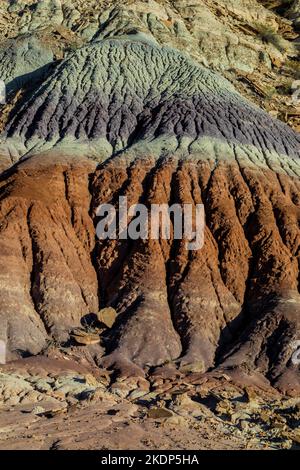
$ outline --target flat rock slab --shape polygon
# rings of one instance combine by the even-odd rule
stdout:
[[[117,313],[115,309],[111,307],[109,307],[100,310],[97,316],[100,323],[103,323],[106,327],[111,328],[114,324],[116,320],[117,316]]]

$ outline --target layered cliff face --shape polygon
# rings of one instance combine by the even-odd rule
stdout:
[[[294,359],[300,339],[299,295],[300,137],[296,132],[243,97],[230,82],[174,47],[161,45],[149,31],[124,29],[124,16],[118,29],[116,22],[119,17],[110,13],[100,31],[94,31],[93,41],[70,52],[60,62],[39,64],[32,83],[28,84],[28,67],[21,82],[14,77],[13,66],[7,72],[16,89],[23,88],[16,101],[12,101],[1,135],[0,159],[3,172],[1,176],[0,275],[0,338],[8,344],[10,358],[43,352],[50,338],[60,344],[68,340],[70,329],[104,306],[113,306],[118,314],[116,324],[103,336],[102,345],[94,353],[98,365],[114,369],[124,376],[140,376],[156,367],[170,362],[184,372],[204,372],[217,368],[239,374],[258,374],[281,390],[296,393],[299,389],[299,367]],[[127,196],[129,204],[204,204],[206,219],[204,248],[187,252],[184,240],[121,240],[99,241],[95,234],[97,206],[102,203],[117,204],[119,196]],[[61,16],[59,2],[50,2],[52,19],[62,24],[67,19],[65,3]],[[141,2],[149,22],[148,8],[155,8],[156,22],[168,6]],[[32,13],[31,21],[24,24],[25,31],[39,29]],[[113,38],[104,31],[114,30]]]

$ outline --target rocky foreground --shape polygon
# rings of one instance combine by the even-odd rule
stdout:
[[[45,450],[74,449],[117,449],[165,450],[220,449],[235,450],[300,449],[299,423],[300,415],[300,398],[284,398],[276,391],[242,383],[238,386],[228,374],[209,374],[205,376],[194,373],[185,376],[167,367],[156,370],[149,380],[139,384],[139,388],[132,388],[127,381],[116,381],[111,386],[111,375],[100,369],[94,370],[65,358],[32,358],[0,369],[0,398],[1,402],[0,425],[0,449],[41,449]]]

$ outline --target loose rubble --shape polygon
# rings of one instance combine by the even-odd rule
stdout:
[[[51,448],[55,440],[58,449],[106,448],[125,449],[173,448],[184,449],[231,449],[300,449],[300,399],[284,397],[274,390],[266,390],[251,386],[236,385],[230,377],[211,377],[207,375],[191,373],[186,375],[179,374],[171,380],[157,373],[155,377],[148,377],[149,389],[131,388],[129,382],[124,381],[123,385],[127,385],[127,392],[122,396],[114,391],[114,383],[108,384],[102,380],[108,374],[102,371],[98,377],[88,372],[84,374],[61,370],[53,360],[52,371],[43,369],[43,365],[23,368],[2,366],[0,373],[0,449],[16,449],[20,448],[43,449]]]

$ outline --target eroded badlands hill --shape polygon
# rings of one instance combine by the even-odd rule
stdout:
[[[230,82],[174,47],[162,45],[148,31],[124,28],[124,15],[118,29],[115,22],[121,17],[111,13],[101,30],[112,27],[114,37],[94,33],[92,41],[69,52],[62,61],[37,65],[34,78],[29,70],[16,80],[12,62],[8,73],[12,96],[3,125],[0,153],[3,172],[1,176],[0,273],[0,338],[8,344],[9,358],[46,352],[49,341],[58,347],[69,344],[70,330],[106,306],[113,306],[118,314],[116,324],[101,334],[101,344],[87,347],[91,361],[105,368],[112,368],[122,375],[139,377],[168,362],[182,371],[203,373],[216,368],[243,377],[248,375],[292,394],[299,392],[299,367],[295,361],[299,339],[299,205],[300,135],[243,97]],[[128,203],[204,203],[206,216],[205,243],[201,251],[187,252],[184,241],[172,240],[115,241],[101,242],[95,236],[96,210],[100,203],[117,203],[119,195],[128,196]],[[63,24],[66,15],[58,16],[59,2],[52,2],[51,15]],[[45,57],[33,47],[33,57]]]

